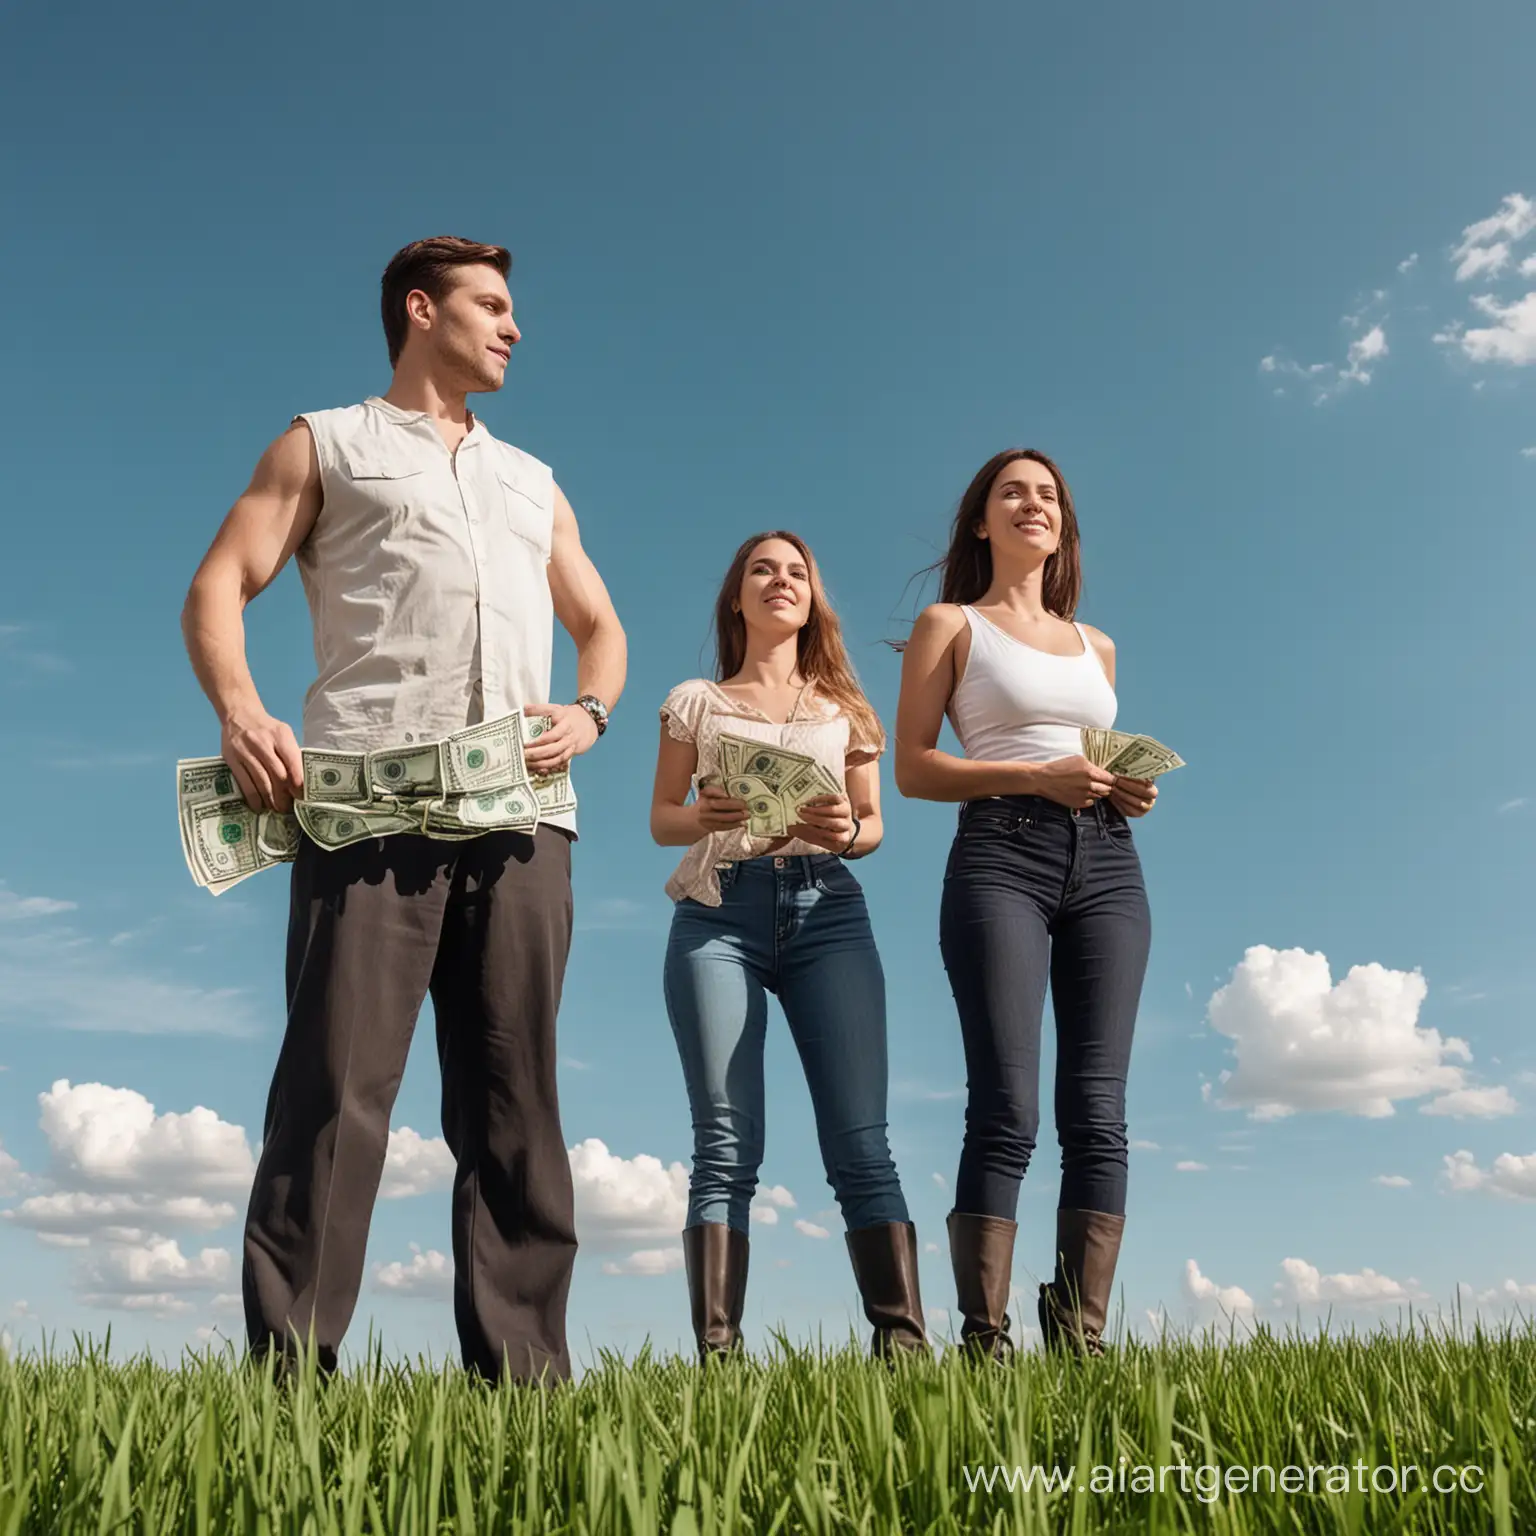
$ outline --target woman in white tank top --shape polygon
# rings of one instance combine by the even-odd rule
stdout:
[[[1082,583],[1077,519],[1065,481],[1051,459],[1033,450],[1008,450],[982,466],[961,500],[941,570],[941,602],[923,611],[905,648],[895,767],[896,786],[907,797],[961,803],[959,822],[946,867],[940,918],[941,949],[964,1036],[968,1084],[965,1138],[948,1229],[965,1346],[977,1355],[997,1357],[1010,1349],[1008,1307],[1019,1186],[1034,1150],[1039,1118],[1039,1051],[1046,986],[1051,985],[1057,1029],[1056,1120],[1063,1155],[1053,1279],[1039,1288],[1038,1315],[1047,1346],[1099,1354],[1124,1222],[1127,1158],[1125,1087],[1132,1035],[1150,944],[1150,914],[1129,822],[1153,808],[1154,784],[1114,777],[1082,756],[1081,729],[1114,724],[1114,646],[1102,633],[1073,619]],[[962,759],[937,747],[946,715],[965,751]]]

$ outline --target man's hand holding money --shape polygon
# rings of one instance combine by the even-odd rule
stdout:
[[[271,810],[287,814],[304,788],[304,770],[299,745],[291,728],[258,706],[246,710],[232,711],[222,723],[220,755],[231,770],[247,806],[254,811]]]

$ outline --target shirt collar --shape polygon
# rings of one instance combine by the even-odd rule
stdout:
[[[399,425],[410,425],[418,423],[426,423],[436,435],[437,429],[429,414],[423,411],[408,411],[379,396],[367,397],[365,403],[381,412],[386,418]],[[467,408],[470,426],[460,446],[487,435],[482,421],[472,409]]]

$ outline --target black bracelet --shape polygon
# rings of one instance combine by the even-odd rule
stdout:
[[[853,819],[853,832],[847,844],[839,853],[838,857],[846,857],[852,850],[858,838],[861,828],[861,821],[856,815]]]

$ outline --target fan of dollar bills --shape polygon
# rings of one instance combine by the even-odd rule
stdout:
[[[807,801],[823,795],[843,796],[845,789],[833,773],[811,756],[724,732],[718,738],[718,772],[705,777],[700,783],[716,783],[730,795],[745,802],[750,814],[746,829],[752,837],[781,838],[799,819],[800,810]]]
[[[500,830],[533,832],[542,816],[570,811],[577,803],[568,768],[547,776],[530,774],[522,749],[549,729],[550,718],[513,713],[459,730],[440,741],[363,753],[301,748],[305,787],[292,812],[254,811],[245,803],[228,763],[217,757],[180,760],[177,765],[178,812],[183,853],[194,881],[217,895],[263,869],[295,859],[301,832],[329,851],[367,839],[409,832],[450,841]]]
[[[1185,765],[1184,760],[1169,748],[1151,737],[1101,729],[1084,728],[1082,732],[1083,754],[1089,761],[1121,777],[1148,780]]]

